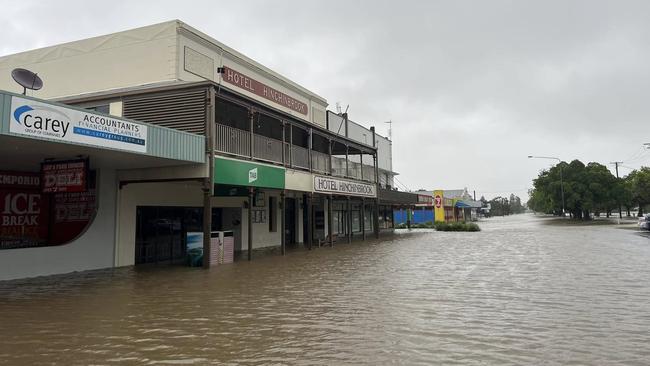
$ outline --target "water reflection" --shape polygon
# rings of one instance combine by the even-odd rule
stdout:
[[[178,267],[155,267],[103,271],[52,278],[0,284],[0,338],[0,364],[298,364],[498,364],[646,364],[650,358],[650,267],[650,244],[647,238],[610,226],[584,226],[548,225],[530,215],[485,221],[480,233],[421,232],[395,235],[389,240],[293,252],[284,257],[268,257],[207,270]]]

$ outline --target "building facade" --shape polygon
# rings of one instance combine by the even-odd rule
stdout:
[[[283,252],[290,247],[311,247],[372,236],[378,237],[381,231],[393,229],[393,207],[414,202],[412,197],[396,193],[393,188],[392,147],[389,140],[339,114],[327,111],[327,101],[323,98],[180,21],[173,21],[27,52],[0,58],[0,89],[17,91],[9,76],[12,68],[23,67],[38,73],[46,83],[37,95],[107,119],[130,121],[168,133],[149,137],[147,148],[190,149],[185,140],[192,139],[192,159],[184,160],[175,155],[160,163],[136,165],[115,163],[111,159],[86,153],[91,167],[103,172],[104,163],[111,168],[109,173],[97,175],[106,182],[99,200],[106,199],[112,219],[104,224],[113,232],[102,241],[110,256],[101,255],[103,261],[84,266],[64,265],[49,270],[31,269],[2,272],[0,279],[69,272],[76,270],[151,263],[184,263],[187,259],[192,235],[202,235],[204,265],[217,264],[219,252],[214,250],[216,233],[230,237],[235,256],[251,259],[254,252],[271,250]],[[37,154],[29,167],[0,166],[0,170],[39,173],[34,164],[48,160],[64,160],[76,155],[76,147],[63,153],[49,146]],[[72,246],[67,244],[38,251],[29,248],[0,250],[0,264],[16,258],[38,257],[47,262],[47,253]],[[95,220],[88,224],[90,229],[99,224]]]

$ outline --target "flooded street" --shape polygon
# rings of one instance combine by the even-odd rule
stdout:
[[[154,267],[108,271],[18,282],[0,283],[0,365],[55,364],[68,365],[109,364],[264,364],[330,365],[351,364],[590,364],[648,364],[650,357],[650,239],[613,226],[596,225],[582,226],[552,225],[549,220],[521,214],[515,217],[483,220],[480,233],[452,233],[434,232],[400,233],[387,240],[291,252],[285,257],[271,256],[206,270],[179,267]]]

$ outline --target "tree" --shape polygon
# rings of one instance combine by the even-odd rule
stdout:
[[[542,171],[537,178],[533,180],[533,188],[530,192],[529,207],[538,212],[552,213],[558,215],[562,215],[562,187],[564,192],[564,208],[574,219],[590,219],[593,212],[596,216],[604,211],[608,216],[615,207],[625,199],[624,189],[606,166],[593,162],[586,165],[578,160],[574,160],[569,163],[561,162],[547,170]]]
[[[640,169],[632,172],[626,177],[629,187],[631,195],[631,201],[639,205],[638,217],[643,215],[643,211],[646,205],[650,204],[650,167],[643,167]]]

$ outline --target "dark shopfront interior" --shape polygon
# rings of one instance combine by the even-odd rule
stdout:
[[[198,207],[173,207],[141,206],[137,208],[136,225],[135,264],[155,263],[184,264],[187,258],[186,254],[186,233],[191,232],[202,232],[203,214],[203,209]],[[222,208],[212,208],[212,231],[221,230],[221,224]]]

